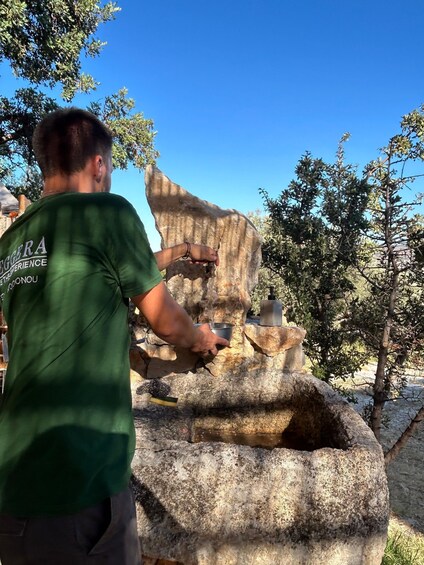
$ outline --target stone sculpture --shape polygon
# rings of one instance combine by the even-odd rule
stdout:
[[[246,315],[250,305],[250,294],[257,282],[261,256],[261,237],[251,222],[242,214],[234,210],[224,210],[191,194],[179,185],[173,182],[158,169],[151,166],[146,169],[145,179],[147,199],[154,217],[164,247],[171,246],[182,241],[189,241],[219,248],[220,263],[218,268],[193,264],[188,261],[179,261],[168,268],[166,274],[167,285],[177,302],[185,308],[195,322],[226,322],[234,325],[230,349],[224,349],[213,359],[206,363],[210,372],[217,376],[250,360],[252,367],[279,367],[289,370],[299,370],[303,365],[303,356],[301,344],[305,335],[304,329],[296,328],[272,328],[263,328],[259,330],[252,329],[246,322]],[[144,346],[144,370],[141,374],[150,378],[159,371],[162,376],[174,368],[176,372],[195,369],[197,359],[181,351],[175,353],[162,342],[160,350]],[[137,336],[149,344],[151,340],[157,345],[155,338],[142,333]],[[164,355],[168,356],[168,361],[175,361],[174,365],[165,362]],[[143,365],[138,357],[137,366],[142,369]]]
[[[215,321],[231,323],[238,327],[244,325],[246,314],[250,306],[250,294],[257,282],[258,272],[261,260],[261,237],[251,222],[242,214],[234,210],[224,210],[193,195],[172,181],[156,168],[149,166],[145,173],[146,195],[162,241],[162,248],[186,241],[207,245],[219,250],[220,262],[219,268],[207,272],[207,267],[180,261],[168,268],[166,278],[168,287],[175,298],[187,311],[195,322]]]

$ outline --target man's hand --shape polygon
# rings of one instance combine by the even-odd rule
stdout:
[[[170,265],[179,259],[184,258],[189,258],[192,263],[206,263],[218,266],[219,262],[218,252],[210,247],[192,243],[186,242],[175,245],[154,253],[159,270],[166,269]]]
[[[199,326],[196,335],[197,340],[193,346],[190,349],[192,352],[197,353],[204,357],[213,356],[217,355],[218,352],[217,345],[220,345],[224,347],[229,347],[229,342],[225,339],[216,335],[212,332],[208,323],[206,323]]]
[[[137,296],[132,297],[131,299],[148,321],[156,335],[157,335],[169,343],[188,349],[203,356],[213,355],[217,355],[217,345],[229,346],[229,342],[213,333],[210,329],[209,324],[203,324],[200,326],[196,327],[184,309],[175,302],[164,283],[160,283],[147,292]]]
[[[194,244],[190,244],[189,257],[193,263],[214,263],[217,267],[219,264],[219,260],[218,251],[210,247],[204,245]]]

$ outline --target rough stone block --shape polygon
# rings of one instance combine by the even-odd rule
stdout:
[[[137,447],[134,462],[134,488],[138,505],[138,525],[141,542],[147,555],[179,561],[187,565],[293,565],[301,563],[312,565],[380,565],[386,541],[389,511],[387,482],[382,451],[371,431],[349,405],[326,384],[310,376],[258,370],[247,375],[244,369],[215,378],[206,373],[175,375],[162,380],[169,386],[169,394],[179,398],[176,408],[145,406],[136,411]]]
[[[285,327],[266,327],[253,324],[246,324],[244,327],[244,333],[252,344],[255,349],[264,354],[270,356],[276,355],[301,343],[306,335],[306,331],[301,328],[289,326]]]

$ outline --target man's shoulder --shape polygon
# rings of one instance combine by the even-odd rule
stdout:
[[[133,215],[137,214],[132,204],[126,199],[120,195],[108,193],[62,193],[62,194],[52,198],[50,202],[46,202],[45,210],[56,211],[65,210],[70,207],[78,211],[78,215],[85,214],[100,214],[107,217],[111,215],[115,217],[122,214]]]
[[[105,193],[95,193],[90,195],[90,198],[87,200],[87,204],[98,208],[99,213],[107,219],[118,222],[131,220],[136,221],[138,220],[138,215],[132,204],[125,198],[117,194]]]
[[[125,198],[119,195],[111,193],[77,193],[73,195],[79,204],[96,204],[103,207],[111,207],[126,208],[133,209],[132,204]]]

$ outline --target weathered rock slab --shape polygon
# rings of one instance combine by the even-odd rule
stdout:
[[[138,504],[138,526],[144,554],[180,561],[186,565],[262,564],[267,565],[321,564],[380,565],[385,545],[389,512],[387,483],[382,452],[371,431],[349,405],[325,384],[312,377],[273,371],[266,373],[256,371],[248,375],[236,372],[215,378],[206,373],[176,375],[162,379],[169,386],[169,394],[179,398],[176,409],[155,406],[140,402],[136,409],[137,447],[134,462],[134,487]],[[269,449],[251,446],[251,434],[278,434],[292,446]]]
[[[246,324],[244,328],[244,333],[253,345],[253,347],[262,353],[269,356],[273,356],[302,343],[307,332],[302,328],[289,326],[283,327],[266,327],[255,324]]]
[[[261,237],[251,222],[242,214],[234,210],[224,210],[215,205],[196,197],[172,181],[156,168],[149,166],[146,170],[145,179],[147,200],[155,219],[156,226],[161,236],[162,247],[168,247],[184,241],[206,245],[219,250],[220,263],[218,268],[195,264],[185,261],[176,262],[167,269],[167,285],[177,302],[182,305],[196,322],[225,322],[240,326],[244,324],[247,312],[250,306],[250,294],[257,282],[258,271],[261,260]]]

